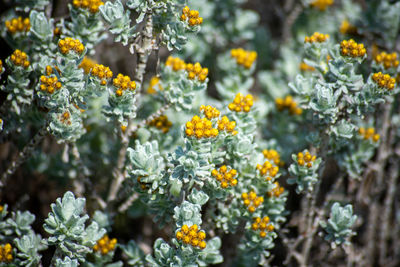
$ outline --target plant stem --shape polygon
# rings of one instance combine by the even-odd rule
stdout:
[[[136,98],[139,98],[144,76],[145,71],[149,55],[153,49],[153,29],[152,14],[150,9],[147,14],[145,26],[142,32],[143,37],[142,39],[141,46],[137,45],[136,49],[138,58],[137,63],[134,79],[138,87],[136,94]],[[129,143],[129,137],[134,130],[132,128],[131,122],[128,123],[128,128],[125,132],[121,132],[120,139],[121,137],[121,144],[122,146],[119,152],[118,158],[117,165],[113,172],[113,179],[107,200],[109,202],[115,200],[117,194],[120,186],[125,178],[124,170],[126,154]]]
[[[14,173],[20,165],[24,163],[31,155],[39,143],[43,140],[47,133],[47,124],[44,124],[39,130],[36,134],[18,155],[16,159],[13,160],[8,168],[3,174],[0,181],[0,188],[5,186],[6,183],[10,176],[14,174]]]

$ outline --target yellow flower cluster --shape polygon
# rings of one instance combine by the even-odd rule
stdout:
[[[186,65],[184,61],[185,60],[179,59],[181,58],[169,56],[166,61],[165,65],[170,67],[175,71],[183,70],[186,69]]]
[[[264,176],[267,175],[266,179],[267,181],[271,181],[273,177],[275,177],[277,174],[279,170],[279,167],[274,165],[268,160],[266,160],[263,165],[257,164],[257,166],[256,167],[260,174],[260,175]]]
[[[357,43],[352,39],[348,40],[343,40],[340,45],[341,50],[341,54],[342,56],[355,57],[362,57],[366,54],[366,50],[363,44],[361,43],[359,44]]]
[[[0,73],[3,69],[3,63],[1,59],[0,62]]]
[[[301,115],[303,111],[301,108],[297,107],[297,103],[294,101],[292,96],[289,95],[284,98],[277,98],[275,101],[276,106],[278,110],[278,111],[282,111],[286,109],[288,110],[290,115]]]
[[[85,56],[82,61],[78,67],[83,69],[85,73],[85,74],[89,74],[91,70],[97,63],[97,62]]]
[[[274,184],[275,186],[271,191],[267,192],[268,197],[278,197],[284,192],[284,188],[280,186],[278,182],[275,182]]]
[[[193,79],[197,78],[198,80],[202,82],[206,80],[208,73],[208,68],[202,68],[200,63],[198,62],[194,63],[196,64],[192,64],[190,63],[186,64],[186,70],[188,73],[188,78],[192,80]]]
[[[68,37],[65,38],[60,40],[58,44],[58,46],[62,54],[67,54],[71,51],[73,51],[80,55],[84,50],[84,46],[79,40]]]
[[[210,119],[216,118],[220,116],[220,111],[216,108],[209,105],[205,106],[206,105],[201,105],[200,108],[200,112],[203,112],[207,119],[212,120]]]
[[[30,29],[30,22],[29,18],[25,18],[19,17],[18,18],[14,18],[10,20],[5,21],[5,25],[7,29],[7,31],[13,34],[17,32],[24,32],[22,31],[28,32]]]
[[[380,64],[383,63],[384,68],[387,69],[391,68],[392,67],[396,68],[399,66],[399,62],[397,53],[395,52],[389,54],[385,52],[382,52],[375,56],[375,61]]]
[[[219,119],[218,122],[218,126],[217,126],[219,131],[224,131],[224,130],[230,133],[232,133],[232,135],[235,135],[239,132],[235,130],[234,130],[236,126],[236,122],[234,121],[229,121],[229,119],[227,116],[223,116],[220,121]]]
[[[153,126],[159,129],[164,133],[167,133],[172,125],[172,122],[167,119],[169,118],[165,115],[160,115],[162,116],[157,117],[150,122],[149,125],[152,126]]]
[[[156,76],[153,76],[150,81],[149,86],[147,90],[147,93],[151,94],[155,94],[156,93],[155,86],[158,86],[159,90],[161,90],[162,92],[163,89],[159,83],[160,83],[160,79]]]
[[[46,91],[51,94],[53,94],[56,88],[58,91],[61,87],[63,85],[59,82],[57,77],[55,76],[51,76],[53,72],[52,67],[48,65],[46,67],[46,71],[47,77],[44,75],[43,74],[40,78],[41,85],[40,86],[40,90],[42,91]]]
[[[13,260],[12,249],[12,247],[10,243],[7,243],[1,246],[0,244],[0,263],[2,262],[9,263]]]
[[[0,245],[0,263],[2,262],[9,263],[13,260],[12,249],[12,247],[10,243],[6,243],[5,245]]]
[[[375,129],[371,127],[366,129],[362,127],[360,127],[358,133],[366,140],[370,139],[375,142],[378,142],[380,138],[380,135],[375,133]]]
[[[199,12],[196,10],[189,10],[191,9],[187,6],[185,6],[182,10],[182,14],[180,18],[181,21],[186,21],[188,20],[189,25],[193,27],[199,25],[203,23],[203,18],[201,17],[199,17]]]
[[[351,24],[350,23],[346,18],[345,20],[343,20],[339,30],[342,34],[356,34],[357,32],[357,28]]]
[[[202,68],[200,63],[194,63],[196,64],[188,63],[186,64],[182,59],[175,57],[169,56],[165,64],[170,67],[175,71],[186,70],[188,73],[188,77],[189,79],[193,79],[197,78],[198,80],[202,82],[206,80],[208,73],[208,68]]]
[[[93,14],[98,12],[99,11],[99,7],[105,4],[100,0],[73,0],[73,2],[72,2],[74,7],[79,8],[89,9],[90,12],[93,13]]]
[[[116,244],[118,239],[114,238],[110,240],[107,234],[106,234],[99,240],[98,240],[96,245],[94,245],[93,249],[95,252],[99,252],[103,255],[104,255],[115,249]]]
[[[326,10],[328,6],[330,6],[334,4],[334,0],[314,0],[314,1],[310,3],[310,5],[311,7],[319,9],[320,11],[324,11]]]
[[[279,153],[274,149],[269,149],[271,150],[266,149],[262,151],[262,152],[265,158],[274,162],[274,164],[278,165],[282,162],[280,160],[280,156]]]
[[[27,68],[30,66],[30,62],[27,59],[27,54],[24,52],[18,49],[16,49],[10,57],[11,62],[15,65],[17,66],[21,66],[22,67]]]
[[[206,248],[206,242],[203,240],[206,238],[206,234],[204,231],[200,231],[199,227],[195,224],[189,227],[186,224],[181,227],[180,231],[177,231],[175,236],[177,240],[181,241],[185,244],[189,244],[194,247],[196,247],[202,249]]]
[[[394,77],[393,79],[389,74],[384,74],[381,72],[377,73],[375,73],[372,75],[372,79],[379,87],[388,89],[389,90],[393,90],[395,86],[396,81]]]
[[[329,34],[324,34],[317,32],[313,32],[315,33],[311,36],[306,36],[304,42],[307,43],[316,43],[316,42],[320,43],[325,42],[328,38],[329,40]]]
[[[241,197],[242,197],[243,204],[247,207],[249,212],[253,213],[257,207],[258,207],[264,202],[264,198],[261,196],[258,197],[254,191],[252,191],[248,193],[242,193]]]
[[[116,92],[115,92],[117,96],[122,96],[124,90],[128,89],[132,90],[132,91],[136,89],[136,85],[135,81],[131,81],[130,77],[129,76],[125,76],[121,74],[118,74],[116,79],[115,77],[113,80],[113,85],[117,88]]]
[[[69,125],[71,125],[70,117],[71,117],[69,112],[68,111],[64,111],[66,112],[63,112],[62,116],[61,114],[59,118],[62,123]]]
[[[3,212],[4,208],[1,204],[0,207],[0,213]],[[2,121],[0,118],[0,125]]]
[[[263,238],[267,235],[266,231],[268,231],[270,232],[274,230],[274,226],[271,224],[269,224],[270,220],[271,219],[267,216],[262,217],[264,218],[258,217],[254,217],[253,219],[254,221],[251,226],[252,230],[257,231],[259,230],[259,236]]]
[[[306,154],[302,153],[304,152],[299,152],[297,155],[297,161],[298,165],[302,166],[306,165],[308,167],[306,168],[311,168],[313,164],[313,163],[316,159],[316,157],[315,155],[311,155],[308,151],[304,153]]]
[[[107,67],[101,64],[95,64],[91,72],[92,75],[98,77],[101,81],[101,85],[106,85],[107,81],[107,79],[110,79],[113,75],[113,74],[109,67]]]
[[[309,72],[315,71],[315,68],[306,64],[305,62],[301,62],[299,66],[299,69],[302,71],[311,71]]]
[[[186,123],[186,128],[185,132],[188,137],[194,136],[198,139],[205,138],[212,138],[216,137],[219,133],[218,129],[214,128],[212,128],[212,122],[206,118],[201,119],[199,116],[195,115],[190,121]]]
[[[243,111],[248,113],[253,105],[253,96],[250,94],[246,95],[245,97],[240,93],[238,93],[235,97],[232,103],[229,104],[228,107],[231,111],[239,112]]]
[[[257,58],[257,52],[253,51],[248,51],[241,48],[236,48],[238,49],[232,49],[230,52],[232,57],[236,59],[236,63],[239,65],[241,65],[248,69],[253,65],[253,63]]]
[[[215,169],[212,170],[211,174],[221,183],[221,187],[223,188],[227,188],[229,186],[236,186],[238,182],[237,178],[236,180],[235,178],[237,174],[237,170],[233,169],[232,168],[229,172],[226,165],[224,165],[220,167],[219,170]]]

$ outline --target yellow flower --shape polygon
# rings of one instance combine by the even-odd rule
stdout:
[[[278,182],[276,182],[274,183],[275,187],[272,190],[267,193],[268,197],[278,197],[284,192],[284,188],[280,186]]]
[[[301,115],[303,111],[301,108],[297,107],[297,103],[294,101],[292,96],[289,95],[284,98],[285,99],[279,98],[275,99],[275,104],[278,110],[278,111],[282,111],[286,109],[288,110],[290,115]]]
[[[313,163],[316,159],[316,157],[315,155],[311,155],[307,150],[305,153],[301,152],[300,151],[297,155],[297,161],[298,165],[303,166],[307,166],[307,168],[311,168],[313,164]]]
[[[161,130],[162,130],[163,133],[167,133],[172,125],[172,122],[167,119],[169,118],[165,115],[160,115],[162,116],[157,117],[150,122],[149,125],[157,128]]]
[[[199,25],[203,23],[203,18],[201,17],[199,17],[199,12],[196,10],[189,10],[191,9],[187,6],[185,6],[182,10],[182,15],[181,13],[180,20],[183,21],[188,22],[189,26],[193,27]]]
[[[264,218],[259,217],[255,217],[253,218],[253,222],[251,226],[252,230],[257,231],[259,231],[259,236],[263,238],[266,237],[266,231],[270,231],[269,232],[273,231],[274,228],[272,224],[269,224],[270,220],[271,219],[267,216],[262,217]]]
[[[203,240],[206,238],[206,234],[204,231],[200,230],[198,226],[195,224],[189,227],[189,226],[185,224],[186,225],[182,225],[181,229],[176,232],[175,236],[178,241],[182,241],[185,244],[190,245],[197,248],[204,249],[206,246],[206,242]]]
[[[116,243],[117,243],[117,239],[116,238],[110,239],[109,238],[107,234],[106,234],[99,240],[98,240],[96,244],[93,248],[94,251],[97,252],[101,253],[103,255],[107,254],[115,249]]]
[[[238,93],[232,103],[229,104],[228,107],[231,111],[240,112],[249,112],[251,108],[253,105],[253,96],[250,94],[246,95],[245,97],[240,93]]]
[[[392,77],[388,74],[384,74],[381,72],[377,72],[379,73],[375,73],[372,75],[372,79],[378,86],[379,87],[384,89],[388,89],[389,91],[394,89],[396,81],[395,78]]]
[[[116,78],[113,79],[113,85],[116,89],[116,92],[115,92],[117,96],[122,96],[123,92],[124,91],[130,89],[128,90],[134,91],[136,88],[136,82],[131,80],[129,76],[121,75],[123,74],[118,74]]]
[[[238,65],[241,65],[248,69],[253,65],[253,63],[257,58],[257,52],[253,51],[247,51],[241,48],[236,48],[238,49],[232,49],[231,52],[231,57],[235,58]]]
[[[197,139],[206,138],[215,138],[219,133],[218,129],[214,128],[212,128],[212,122],[206,118],[201,119],[200,117],[196,115],[192,119],[192,120],[186,123],[186,127],[185,134],[189,137],[196,137]]]
[[[380,138],[380,135],[376,133],[374,128],[372,127],[370,127],[366,129],[364,127],[360,127],[358,131],[359,135],[363,137],[363,139],[367,140],[370,139],[374,142],[378,142]]]
[[[61,89],[62,85],[60,81],[59,83],[57,76],[53,75],[52,76],[53,71],[51,66],[47,65],[49,66],[46,66],[46,72],[47,76],[43,75],[40,77],[40,81],[41,83],[39,87],[41,91],[46,92],[50,94],[52,94],[57,90]]]
[[[5,25],[9,33],[13,34],[17,32],[28,32],[30,29],[30,22],[29,18],[25,18],[19,17],[18,18],[14,18],[10,20],[5,21]]]
[[[383,64],[384,68],[386,69],[393,68],[391,67],[396,68],[399,66],[399,62],[397,53],[395,52],[389,54],[385,52],[382,52],[375,56],[375,61],[379,64]]]
[[[85,56],[82,61],[80,65],[78,67],[83,69],[85,73],[85,74],[89,74],[91,70],[97,63],[97,62]]]
[[[341,50],[341,54],[342,56],[353,57],[362,57],[366,54],[366,50],[363,44],[361,43],[359,44],[357,43],[352,39],[348,40],[343,40],[340,45]]]
[[[76,8],[80,8],[87,9],[93,14],[98,12],[99,11],[99,7],[105,4],[100,0],[73,0],[73,6]]]
[[[16,49],[10,57],[10,59],[13,64],[17,66],[20,66],[24,68],[28,68],[30,65],[30,63],[27,58],[27,54],[24,52],[18,49]]]
[[[320,43],[325,42],[328,38],[329,40],[329,36],[328,34],[324,34],[317,32],[313,32],[315,33],[311,36],[310,37],[306,36],[304,42],[307,43],[316,43],[316,42]]]
[[[62,54],[68,54],[71,50],[79,55],[81,55],[84,50],[84,46],[79,40],[68,37],[67,37],[63,39],[62,39],[58,42],[58,46]]]
[[[261,196],[258,197],[254,191],[250,191],[249,193],[242,193],[241,197],[242,197],[243,204],[247,207],[248,211],[252,213],[256,211],[254,210],[259,207],[264,201],[264,198]]]
[[[0,245],[0,263],[5,262],[3,263],[8,263],[12,262],[13,258],[12,251],[12,247],[10,243],[7,243],[3,245]]]
[[[212,170],[211,175],[216,178],[217,181],[219,181],[222,188],[226,188],[229,186],[236,186],[238,182],[236,178],[235,178],[237,175],[237,170],[233,169],[230,169],[228,172],[228,169],[226,165],[224,165],[220,167],[218,171],[217,169]]]
[[[101,85],[105,85],[107,83],[108,79],[112,78],[113,74],[109,67],[107,67],[101,64],[95,64],[91,70],[91,74],[99,79],[100,79]]]
[[[333,5],[334,1],[335,0],[315,0],[310,3],[310,5],[311,7],[319,9],[321,11],[325,11],[329,5],[330,6]]]

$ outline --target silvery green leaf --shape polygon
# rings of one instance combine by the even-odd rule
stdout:
[[[134,32],[135,28],[130,26],[131,21],[130,18],[130,10],[125,11],[123,5],[120,0],[118,0],[113,3],[108,1],[103,5],[99,7],[101,15],[106,22],[110,25],[110,32],[116,35],[115,40],[117,42],[122,42],[123,45],[127,45],[130,39],[133,39],[136,35]]]
[[[331,131],[339,138],[343,138],[348,139],[352,138],[356,127],[352,124],[344,120],[341,120],[335,125],[331,127]]]
[[[8,218],[7,221],[8,225],[12,228],[14,233],[18,236],[22,236],[31,232],[32,230],[31,225],[34,221],[35,220],[35,216],[28,211],[20,212],[22,211],[17,211],[17,213],[13,213],[13,214],[12,218]]]
[[[194,187],[191,193],[188,197],[189,201],[193,203],[193,204],[197,204],[202,206],[203,205],[208,201],[209,197],[207,194],[202,191],[199,191],[195,188]]]
[[[17,256],[19,261],[20,259],[21,266],[33,267],[38,265],[40,262],[41,256],[42,255],[38,254],[38,250],[42,248],[41,241],[42,239],[40,235],[36,235],[32,232],[29,232],[31,233],[25,235],[20,238],[16,238],[15,241],[16,246],[18,249],[18,251]]]
[[[198,256],[197,263],[201,266],[207,266],[210,264],[215,264],[222,263],[223,261],[223,257],[220,253],[221,243],[221,241],[219,237],[215,237],[207,241],[207,245],[206,248],[199,253],[199,258]]]
[[[337,245],[344,243],[349,243],[348,238],[356,234],[351,229],[358,216],[353,215],[352,205],[346,205],[345,207],[341,207],[339,203],[335,202],[332,206],[330,216],[328,222],[321,222],[320,225],[324,228],[327,233],[325,239],[332,242]]]
[[[120,246],[123,252],[127,257],[128,258],[128,262],[127,262],[129,266],[143,266],[144,264],[143,259],[144,261],[144,254],[143,252],[135,242],[136,241],[130,240],[127,245],[122,245]]]
[[[39,42],[46,43],[51,41],[53,37],[53,19],[48,20],[44,13],[40,13],[35,10],[32,10],[30,14],[30,23],[31,27],[30,29],[30,33],[34,39],[35,40]]]
[[[75,259],[71,260],[70,258],[66,256],[64,259],[65,260],[57,259],[56,260],[56,265],[54,266],[59,267],[78,267],[78,261]]]
[[[174,208],[174,214],[173,218],[175,219],[177,227],[183,227],[181,226],[185,224],[189,226],[190,226],[194,224],[201,225],[202,221],[201,216],[201,206],[198,204],[194,204],[187,201],[184,201],[181,205]]]

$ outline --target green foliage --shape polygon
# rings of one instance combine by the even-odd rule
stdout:
[[[351,230],[351,228],[357,219],[357,215],[353,215],[353,209],[351,204],[346,205],[345,207],[341,207],[339,203],[337,202],[332,205],[331,209],[330,216],[327,222],[324,221],[320,222],[321,227],[326,231],[327,235],[325,236],[325,240],[332,242],[332,246],[334,247],[343,243],[350,244],[348,239],[352,236],[357,234]]]

